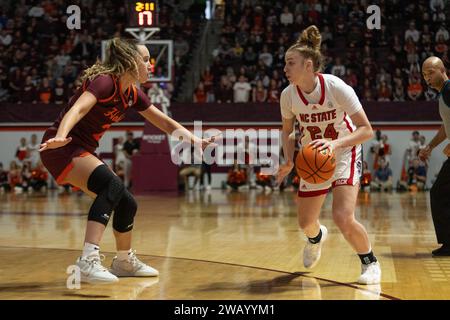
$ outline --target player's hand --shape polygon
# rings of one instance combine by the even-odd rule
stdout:
[[[40,143],[40,147],[39,152],[41,152],[48,149],[54,149],[62,147],[66,145],[72,141],[72,138],[70,137],[63,138],[57,137],[53,138],[52,138],[41,144]]]
[[[443,153],[448,157],[450,157],[450,144],[449,144],[444,148]]]
[[[327,149],[328,149],[332,152],[339,148],[339,144],[338,144],[337,140],[330,140],[322,139],[318,139],[308,143],[319,150],[317,151],[321,151]]]
[[[292,162],[287,162],[287,163],[280,166],[276,175],[276,182],[279,186],[284,179],[291,171],[294,166],[294,163]]]
[[[218,146],[218,144],[214,142],[220,135],[221,137],[221,132],[220,134],[210,137],[206,139],[202,139],[195,137],[194,140],[194,144],[201,144],[202,150],[207,149],[205,148],[209,146],[216,147]]]
[[[418,156],[421,161],[426,162],[430,156],[432,151],[431,147],[428,144],[427,146],[419,151]],[[450,146],[447,146],[444,150],[444,154],[446,149]]]

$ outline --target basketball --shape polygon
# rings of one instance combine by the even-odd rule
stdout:
[[[316,148],[311,145],[307,145],[300,150],[296,158],[295,164],[297,172],[301,179],[309,183],[314,184],[319,184],[324,182],[328,180],[333,176],[336,165],[336,161],[334,153],[328,149],[320,151]]]

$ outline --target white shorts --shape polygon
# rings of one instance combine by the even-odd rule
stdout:
[[[328,193],[331,188],[344,185],[356,185],[360,179],[362,167],[362,147],[360,145],[347,149],[336,155],[336,166],[334,174],[329,180],[319,184],[312,184],[300,179],[298,195],[300,197],[313,197]]]

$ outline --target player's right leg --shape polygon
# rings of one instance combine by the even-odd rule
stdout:
[[[326,197],[326,193],[322,192],[315,193],[313,192],[307,193],[303,192],[299,192],[298,205],[298,220],[299,226],[303,231],[307,238],[303,253],[303,263],[305,268],[313,268],[318,262],[320,258],[322,246],[327,237],[327,228],[319,223],[319,217],[322,206]]]
[[[125,186],[116,175],[102,162],[92,154],[85,155],[87,156],[75,157],[72,161],[72,168],[65,177],[63,183],[68,183],[79,188],[84,192],[95,199],[90,209],[86,228],[85,241],[82,255],[78,259],[76,263],[81,272],[81,281],[91,283],[108,283],[117,282],[118,278],[103,267],[101,263],[104,258],[100,253],[99,245],[110,216],[116,205],[116,199],[120,199]]]

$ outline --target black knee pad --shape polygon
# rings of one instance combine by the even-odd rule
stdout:
[[[125,191],[124,185],[120,178],[116,175],[105,165],[100,165],[93,171],[88,180],[87,188],[91,191],[98,195],[97,196],[90,209],[88,217],[88,221],[95,221],[107,225],[111,214],[118,204]]]
[[[136,213],[137,209],[137,204],[134,198],[127,189],[125,190],[122,197],[120,201],[116,207],[114,212],[113,223],[113,228],[117,231],[123,233],[132,230],[134,221],[134,217]]]

